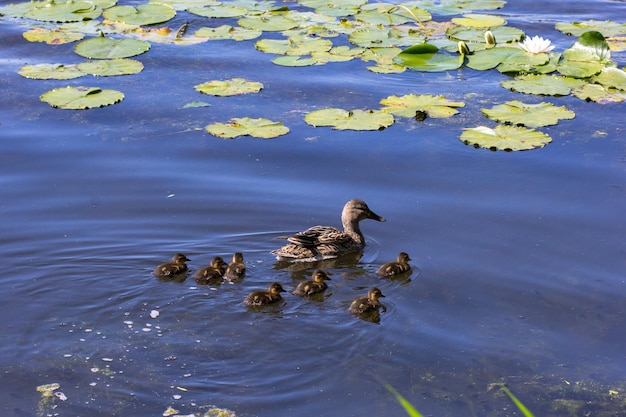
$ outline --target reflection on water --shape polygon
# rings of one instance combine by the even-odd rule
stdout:
[[[464,96],[467,83],[455,93],[450,74],[372,75],[357,64],[284,70],[285,83],[272,83],[266,96],[216,101],[207,109],[178,109],[197,96],[190,87],[165,100],[161,95],[173,82],[193,86],[192,78],[221,77],[229,74],[272,79],[278,70],[264,57],[250,52],[252,43],[230,44],[229,53],[249,57],[254,69],[229,61],[197,70],[207,51],[160,46],[149,53],[150,68],[167,68],[171,57],[189,63],[195,50],[194,71],[154,80],[144,73],[123,84],[128,99],[116,107],[83,112],[57,111],[38,101],[38,95],[57,84],[28,82],[15,74],[18,67],[35,55],[12,24],[3,21],[1,34],[10,42],[0,74],[5,100],[0,108],[1,251],[6,265],[0,281],[2,343],[0,409],[7,416],[40,416],[38,385],[56,382],[68,400],[41,405],[43,414],[88,415],[161,415],[170,405],[182,414],[201,413],[211,405],[234,410],[238,415],[315,416],[398,415],[403,413],[381,383],[390,382],[425,414],[501,416],[511,412],[508,398],[487,389],[493,382],[505,382],[538,415],[566,416],[573,400],[586,402],[580,410],[598,416],[611,412],[609,388],[623,393],[625,260],[623,212],[626,207],[622,105],[600,105],[564,99],[578,118],[548,132],[556,139],[543,150],[524,153],[490,153],[463,146],[457,139],[459,129],[479,113],[480,103],[466,100],[475,109],[449,121],[402,122],[382,132],[339,132],[308,127],[292,109],[310,110],[336,96],[319,85],[336,86],[337,99],[370,106],[391,93],[442,93]],[[285,242],[276,237],[317,224],[340,226],[340,208],[351,197],[365,199],[387,222],[362,224],[368,243],[361,258],[298,265],[277,262],[270,252]],[[248,112],[278,114],[288,120],[293,133],[277,140],[220,140],[201,132],[206,123]],[[198,286],[192,274],[216,255],[229,259],[236,250],[244,253],[247,270],[242,282]],[[372,323],[349,314],[350,302],[373,286],[381,288],[386,308]],[[286,288],[282,303],[253,311],[242,303],[249,292],[276,281]],[[304,299],[290,293],[319,267],[333,278],[322,299]],[[178,251],[192,259],[187,279],[158,280],[151,271]],[[397,279],[380,279],[375,270],[402,250],[412,255],[413,274]],[[509,92],[494,90],[477,101],[500,102],[511,99]],[[461,71],[457,77],[471,79],[476,75]],[[516,5],[507,5],[504,10],[514,14]],[[140,87],[150,79],[151,89]]]

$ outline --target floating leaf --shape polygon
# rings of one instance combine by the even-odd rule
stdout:
[[[610,48],[603,35],[596,31],[590,31],[582,34],[576,42],[562,54],[563,60],[557,65],[557,70],[563,75],[580,78],[586,78],[600,73],[606,64],[610,64]]]
[[[144,68],[142,63],[138,61],[129,59],[114,59],[110,60],[100,60],[81,63],[77,65],[78,69],[85,73],[97,76],[114,76],[134,74],[141,72]]]
[[[337,130],[381,130],[393,124],[394,120],[392,115],[386,112],[379,110],[352,110],[350,111],[337,108],[329,108],[310,112],[305,117],[305,123],[316,127],[321,126],[332,126]]]
[[[385,106],[382,110],[397,116],[406,117],[415,117],[421,113],[426,113],[429,117],[436,118],[446,118],[458,113],[455,107],[464,107],[464,102],[455,102],[447,100],[443,95],[436,96],[430,95],[422,95],[408,94],[400,97],[393,95],[381,100],[379,103]]]
[[[394,60],[395,64],[402,65],[413,70],[432,72],[435,71],[445,71],[457,69],[464,63],[464,56],[457,54],[450,54],[441,50],[433,44],[420,44],[408,48],[402,51]]]
[[[501,85],[506,88],[515,91],[528,94],[564,96],[570,94],[572,90],[585,84],[585,81],[573,78],[554,75],[541,75],[530,74],[528,75],[521,75],[512,80],[503,81]]]
[[[36,20],[52,22],[77,22],[85,20],[89,20],[97,18],[101,14],[102,10],[95,2],[84,0],[85,1],[65,0],[56,0],[54,1],[30,2],[31,7],[22,15],[24,17]]]
[[[298,3],[303,6],[314,8],[318,14],[333,16],[350,16],[356,14],[360,9],[360,7],[368,2],[368,0],[343,0],[339,1],[325,0],[299,0]]]
[[[199,101],[193,101],[184,105],[182,108],[193,108],[208,107],[212,106],[210,104],[205,102]]]
[[[299,25],[297,21],[289,18],[279,13],[267,12],[261,15],[245,17],[238,20],[238,25],[244,28],[251,29],[255,29],[265,31],[283,31],[295,28]]]
[[[48,79],[65,80],[77,78],[85,75],[85,73],[79,70],[75,64],[35,64],[33,65],[28,65],[20,68],[18,74],[26,78],[33,79]]]
[[[571,92],[576,97],[584,100],[593,101],[601,104],[614,103],[618,103],[626,101],[626,93],[614,91],[610,91],[604,86],[597,84],[585,84]]]
[[[626,91],[626,72],[620,69],[612,67],[605,67],[601,73],[591,79],[592,82],[600,84],[608,88],[615,88],[621,90]]]
[[[469,1],[465,0],[461,1],[447,0],[420,0],[420,6],[434,14],[441,15],[459,15],[470,12],[473,10],[493,10],[501,8],[507,3],[503,0],[475,0]]]
[[[474,28],[459,26],[451,28],[446,31],[447,36],[457,41],[463,41],[471,43],[484,43],[484,36],[485,32],[484,28]],[[504,26],[500,26],[491,29],[491,31],[498,43],[516,42],[521,40],[524,36],[524,32],[514,27]]]
[[[551,72],[556,68],[556,61],[558,61],[558,54],[542,53],[529,53],[523,50],[519,49],[517,53],[509,55],[506,60],[497,67],[498,71],[505,73],[522,73],[520,72],[527,73],[544,72],[541,69],[546,67],[550,62],[552,56],[554,55],[553,65],[549,67],[552,71],[546,71]]]
[[[546,102],[535,104],[529,104],[514,100],[493,107],[489,109],[483,109],[482,112],[491,119],[501,122],[517,125],[521,125],[533,128],[557,124],[562,119],[574,119],[575,113],[563,106],[558,107]]]
[[[255,39],[262,35],[262,31],[257,29],[249,29],[238,27],[234,27],[227,25],[223,25],[215,28],[204,27],[197,30],[194,35],[198,37],[205,37],[211,40],[226,40],[228,39],[238,41]]]
[[[150,49],[150,44],[144,41],[126,38],[122,39],[115,39],[101,36],[83,41],[74,46],[74,50],[79,55],[91,59],[102,59],[125,58],[135,56],[144,53]]]
[[[23,37],[30,42],[44,42],[47,44],[56,45],[70,43],[82,39],[85,35],[82,33],[71,32],[62,30],[58,28],[50,30],[38,28],[35,28],[23,33]]]
[[[484,148],[492,150],[517,151],[530,150],[543,147],[552,140],[547,134],[531,129],[521,127],[500,125],[493,129],[483,126],[479,126],[475,128],[466,128],[459,138],[463,143],[479,148]]]
[[[332,42],[326,39],[316,38],[298,35],[285,40],[279,39],[262,39],[255,43],[255,47],[262,52],[286,55],[309,55],[314,52],[329,51],[332,47]]]
[[[263,87],[263,83],[248,81],[242,78],[233,78],[235,79],[223,80],[215,80],[200,84],[195,86],[195,89],[200,92],[205,94],[217,96],[232,96],[259,92]]]
[[[604,21],[590,20],[570,23],[560,22],[555,25],[556,29],[566,34],[570,35],[579,36],[588,31],[595,31],[599,32],[606,37],[612,37],[621,34],[626,34],[626,24],[622,23],[613,22],[609,20]]]
[[[518,48],[510,47],[496,47],[477,51],[473,54],[468,56],[468,61],[466,65],[470,68],[478,70],[487,70],[495,68],[502,63],[507,61],[510,56],[518,54],[522,51]]]
[[[399,25],[411,22],[415,22],[416,18],[422,22],[430,20],[432,17],[428,11],[415,7],[409,7],[410,12],[393,4],[385,3],[371,3],[361,7],[359,12],[354,16],[354,20],[373,25]]]
[[[41,96],[41,100],[56,108],[67,109],[84,109],[102,107],[114,104],[119,102],[124,99],[124,94],[118,91],[112,90],[105,90],[95,87],[69,87],[54,89],[45,93]]]
[[[276,122],[266,119],[261,118],[255,119],[246,117],[242,118],[233,118],[228,124],[218,123],[205,126],[205,130],[212,135],[219,137],[230,139],[240,136],[249,136],[266,139],[274,138],[288,133],[289,129],[280,122]]]
[[[273,59],[272,58],[272,62],[277,65],[292,67],[299,67],[315,65],[319,64],[319,62],[316,58],[310,57],[306,57],[291,55],[286,55],[284,56],[280,56]]]
[[[460,18],[452,18],[451,21],[455,24],[461,26],[480,28],[491,28],[504,25],[506,24],[506,20],[498,16],[483,14],[467,14]]]
[[[174,8],[168,5],[155,3],[149,3],[147,4],[139,4],[136,8],[132,6],[116,6],[108,9],[103,12],[103,16],[107,19],[116,22],[121,22],[132,25],[151,25],[166,22],[172,19],[176,14]]]
[[[360,56],[365,52],[365,48],[351,48],[347,46],[339,46],[330,49],[329,51],[312,52],[311,55],[318,63],[337,62],[343,62],[348,61]]]

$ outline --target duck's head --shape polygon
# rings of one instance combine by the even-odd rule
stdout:
[[[240,252],[236,252],[233,254],[232,261],[234,263],[243,263],[244,259],[243,254]]]
[[[221,269],[225,262],[224,262],[223,258],[219,256],[216,256],[212,258],[210,263],[211,267],[212,267],[216,269]]]
[[[370,219],[375,220],[381,222],[385,222],[386,220],[372,211],[363,200],[357,199],[352,199],[346,203],[343,209],[342,214],[342,220],[345,224],[346,221],[350,222],[357,221],[357,222],[366,219]]]
[[[277,295],[281,293],[281,292],[285,292],[285,291],[280,283],[275,282],[271,284],[269,288],[269,292],[273,295]]]
[[[313,275],[313,281],[318,283],[322,283],[326,280],[332,280],[328,277],[327,273],[321,270],[316,270]]]
[[[404,252],[400,252],[398,256],[397,261],[402,264],[406,264],[407,263],[411,260],[408,254]]]
[[[174,263],[179,264],[183,264],[186,262],[191,261],[185,255],[181,253],[177,253],[172,258]]]
[[[376,287],[372,287],[368,292],[368,299],[372,301],[376,301],[380,298],[384,298],[385,297],[380,289]]]

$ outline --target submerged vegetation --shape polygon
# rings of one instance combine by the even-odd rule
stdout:
[[[43,0],[0,6],[0,15],[46,23],[46,28],[37,22],[23,34],[26,40],[57,45],[77,42],[73,50],[82,57],[95,60],[76,64],[47,63],[26,65],[18,73],[26,78],[68,80],[86,75],[111,76],[135,74],[143,69],[142,64],[128,58],[148,52],[152,44],[192,45],[217,40],[254,41],[256,50],[277,56],[271,61],[277,65],[296,67],[344,62],[356,59],[375,63],[366,69],[375,73],[390,74],[408,70],[434,72],[457,70],[463,67],[484,71],[495,69],[512,77],[501,83],[503,87],[520,93],[542,96],[572,96],[601,104],[626,101],[626,73],[611,60],[611,50],[625,50],[622,34],[626,33],[625,23],[588,21],[556,24],[556,30],[579,37],[570,48],[558,53],[549,40],[538,36],[528,37],[519,29],[508,26],[506,20],[495,14],[476,13],[502,8],[506,2],[501,0],[459,1],[411,1],[395,4],[355,0],[336,2],[329,0],[300,0],[296,3],[238,0],[222,3],[209,0],[164,0],[131,6],[117,5],[115,0]],[[573,111],[557,106],[550,113],[561,112],[547,121],[537,121],[538,115],[551,103],[525,104],[518,101],[482,110],[486,116],[506,125],[467,127],[459,138],[468,145],[495,150],[523,150],[539,148],[552,141],[548,135],[534,129],[575,117]],[[319,109],[306,115],[306,122],[314,126],[332,126],[336,129],[372,130],[382,129],[394,124],[394,117],[440,118],[453,116],[465,103],[452,100],[442,106],[432,103],[433,95],[413,95],[383,99],[381,109]],[[114,100],[97,87],[79,87],[73,90],[54,89],[40,98],[56,108],[79,109],[107,106],[121,101],[122,93]],[[239,78],[229,81],[212,80],[194,87],[201,93],[223,96],[255,92],[262,88]],[[206,18],[207,25],[191,31],[187,23],[171,29],[166,23],[183,13]],[[250,127],[241,134],[269,138],[264,125],[261,133]],[[66,98],[70,91],[88,92],[81,100]],[[414,102],[387,105],[392,99]],[[233,92],[235,80],[240,81],[241,91]],[[214,135],[216,130],[208,125],[205,130]],[[446,103],[444,94],[435,99]],[[285,130],[276,130],[276,136],[284,134]],[[449,15],[463,15],[448,20]]]

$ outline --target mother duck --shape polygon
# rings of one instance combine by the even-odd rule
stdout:
[[[345,204],[341,215],[343,231],[331,226],[315,226],[291,236],[280,236],[291,242],[273,252],[279,261],[314,261],[333,258],[352,253],[362,251],[365,245],[365,239],[360,229],[359,222],[365,219],[372,219],[383,223],[385,219],[372,211],[362,199],[352,199]]]

